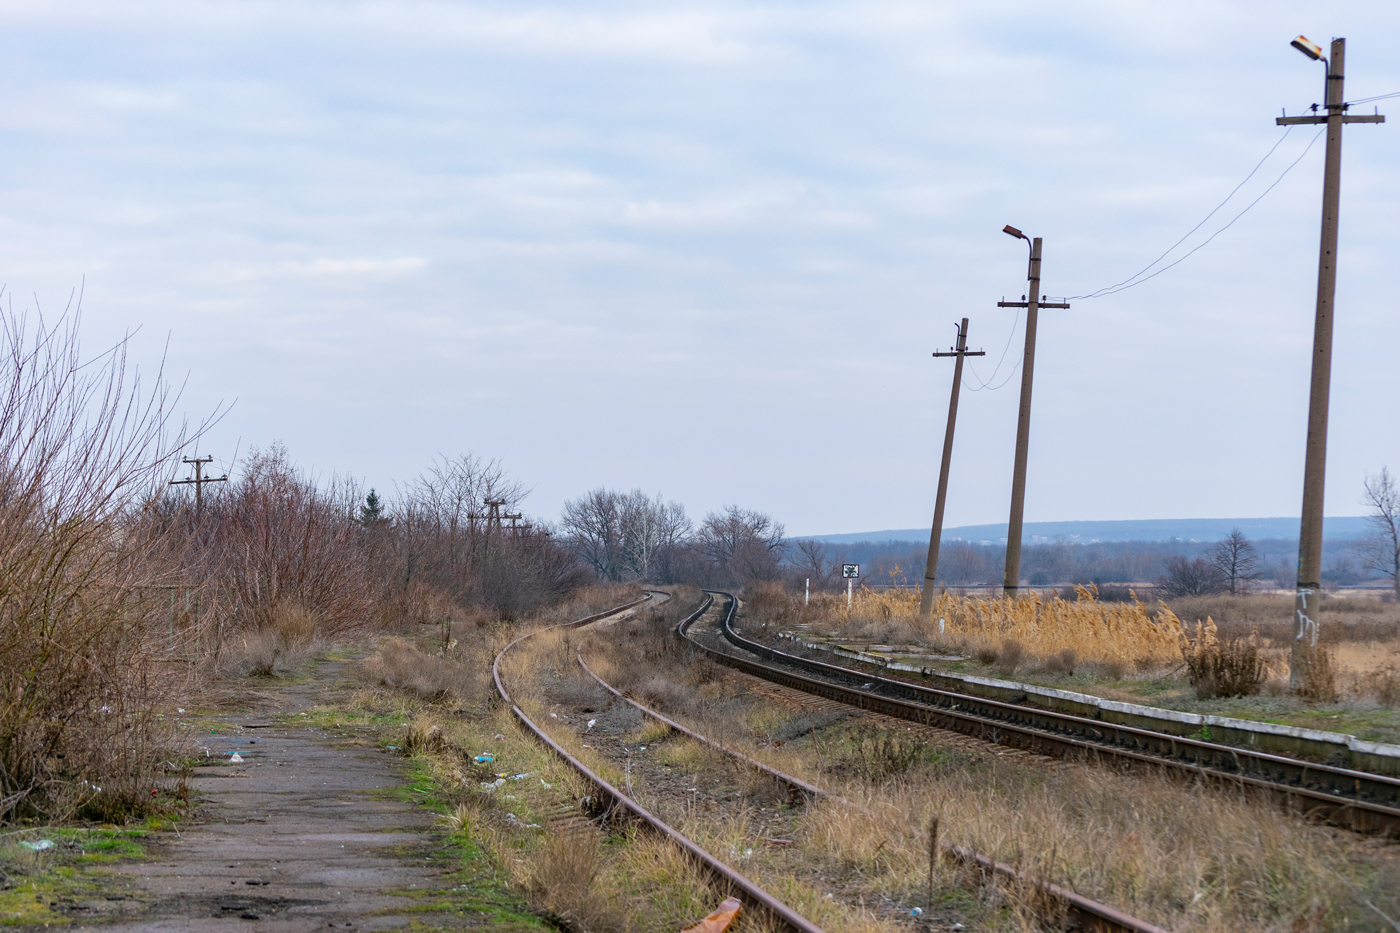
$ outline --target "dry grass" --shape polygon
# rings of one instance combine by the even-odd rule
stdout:
[[[382,642],[377,652],[359,664],[360,678],[375,684],[404,691],[427,700],[441,701],[449,698],[464,701],[481,696],[489,685],[489,670],[481,663],[480,652],[475,652],[477,663],[463,663],[468,657],[449,657],[427,653],[402,637],[389,637]]]
[[[858,591],[849,611],[843,596],[814,595],[810,606],[803,607],[800,596],[789,596],[771,587],[749,596],[749,617],[758,624],[807,625],[810,631],[838,635],[842,638],[896,645],[925,644],[999,660],[1013,670],[1029,659],[1048,659],[1072,650],[1077,661],[1142,668],[1170,666],[1178,661],[1180,622],[1165,606],[1153,611],[1142,602],[1099,602],[1091,591],[1080,587],[1078,600],[1033,594],[1014,600],[966,597],[948,593],[939,594],[930,619],[918,616],[920,594],[911,590]],[[1011,643],[1021,646],[1017,656]]]
[[[930,744],[916,729],[891,728],[888,735],[872,734],[869,723],[818,718],[794,708],[753,697],[745,683],[726,674],[721,680],[681,691],[694,699],[670,713],[702,732],[781,770],[829,788],[874,810],[874,817],[834,801],[821,804],[802,823],[796,852],[731,841],[725,832],[698,819],[685,830],[720,847],[753,848],[741,868],[773,891],[794,890],[790,903],[800,908],[811,877],[842,878],[845,891],[860,891],[867,900],[923,905],[928,877],[926,826],[930,817],[940,816],[944,837],[1181,933],[1223,933],[1236,930],[1333,931],[1381,928],[1366,900],[1394,915],[1400,874],[1385,845],[1313,825],[1241,790],[1202,787],[1152,775],[1119,774],[1073,763],[1039,764],[1022,756]],[[648,666],[647,679],[669,677],[686,686],[692,676],[682,655],[658,647],[642,634],[626,638],[621,625],[589,646],[590,666],[622,672]],[[983,896],[991,928],[1042,930],[1051,922],[1033,891],[1003,887]],[[711,768],[691,743],[669,742],[666,762],[674,767]],[[954,865],[936,865],[935,894],[945,896],[963,880]],[[826,927],[860,929],[847,918]]]

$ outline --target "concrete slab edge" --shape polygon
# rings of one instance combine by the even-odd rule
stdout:
[[[846,647],[811,642],[787,632],[780,635],[809,648],[895,670],[916,673],[930,679],[953,682],[952,688],[993,699],[1044,701],[1041,705],[1091,718],[1181,735],[1212,729],[1212,740],[1327,760],[1343,756],[1351,767],[1387,774],[1400,774],[1400,745],[1362,740],[1352,735],[1208,714],[1197,714],[1106,699],[1087,694],[967,674],[935,670]]]

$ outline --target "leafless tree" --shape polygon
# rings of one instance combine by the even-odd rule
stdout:
[[[621,540],[622,562],[628,574],[639,579],[651,579],[658,556],[664,551],[681,543],[691,532],[692,524],[681,503],[665,501],[659,491],[653,499],[639,489],[618,496],[619,527]]]
[[[624,572],[621,494],[615,491],[600,487],[579,498],[565,502],[561,520],[561,524],[581,559],[605,580],[621,580]]]
[[[840,567],[844,560],[843,556],[835,556],[826,543],[810,539],[797,540],[790,550],[789,557],[792,565],[803,578],[811,580],[814,589],[827,589],[833,587],[839,579]]]
[[[668,552],[682,544],[691,533],[692,525],[681,503],[666,501],[659,492],[654,498],[638,489],[626,493],[601,487],[565,504],[561,523],[581,559],[600,577],[611,580],[652,579],[658,570],[658,562],[667,563]]]
[[[697,533],[697,547],[721,576],[738,583],[774,579],[778,576],[779,564],[784,552],[784,527],[765,514],[731,505],[721,512],[709,514]]]
[[[1207,555],[1207,560],[1223,580],[1231,596],[1246,591],[1251,583],[1260,577],[1260,560],[1252,542],[1238,529],[1234,529],[1211,548]]]
[[[1384,466],[1378,475],[1368,475],[1364,481],[1364,493],[1362,501],[1369,509],[1368,521],[1372,529],[1357,545],[1364,567],[1389,577],[1393,586],[1396,599],[1400,601],[1400,488]]]
[[[1166,573],[1157,580],[1156,585],[1165,598],[1205,595],[1217,593],[1224,589],[1224,581],[1218,569],[1210,562],[1201,557],[1191,560],[1182,555],[1171,557],[1166,563]]]

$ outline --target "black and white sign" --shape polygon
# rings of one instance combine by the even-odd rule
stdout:
[[[842,564],[842,577],[848,579],[854,579],[860,576],[860,564]]]

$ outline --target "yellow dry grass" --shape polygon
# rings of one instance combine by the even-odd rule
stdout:
[[[875,637],[886,643],[959,646],[972,651],[984,648],[996,651],[1008,641],[1016,641],[1030,654],[1046,658],[1070,650],[1082,661],[1146,668],[1179,663],[1182,625],[1175,615],[1163,605],[1154,612],[1143,602],[1098,602],[1091,590],[1081,590],[1076,601],[1032,593],[1014,600],[965,597],[949,593],[939,594],[929,618],[918,615],[920,593],[908,590],[858,591],[849,611],[842,596],[816,598],[805,615],[815,627],[847,636]]]

